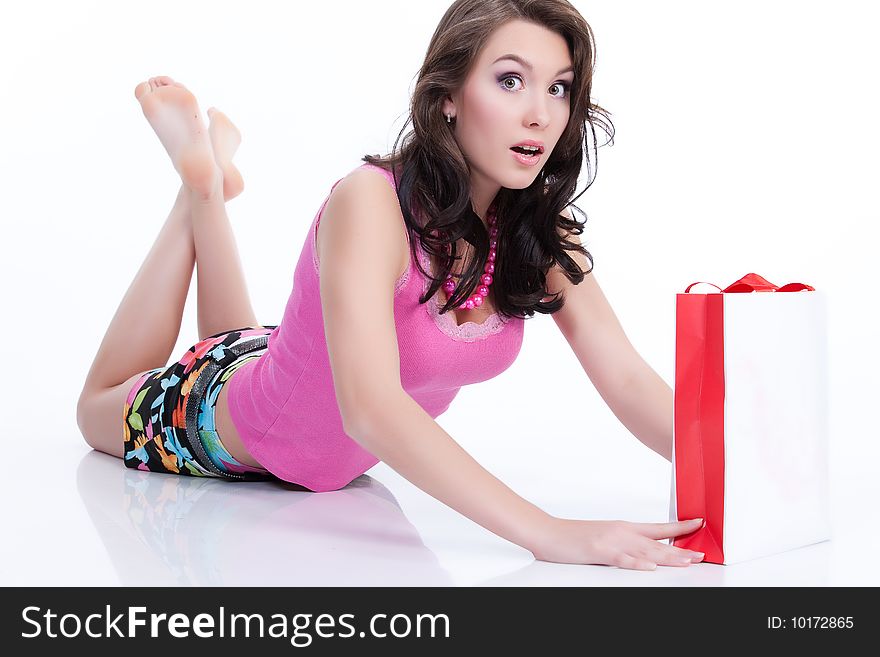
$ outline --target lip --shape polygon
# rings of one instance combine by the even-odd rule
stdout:
[[[511,154],[516,161],[522,165],[531,167],[537,165],[542,159],[542,155],[543,154],[539,153],[533,156],[527,156],[521,153],[511,150]]]
[[[543,155],[545,151],[545,147],[543,142],[534,140],[526,140],[519,142],[512,145],[511,148],[518,146],[522,146],[539,147],[539,155]]]

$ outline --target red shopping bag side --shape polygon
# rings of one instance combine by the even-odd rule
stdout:
[[[673,539],[673,546],[705,552],[704,562],[723,564],[724,462],[724,378],[723,294],[677,294],[676,311],[676,348],[674,405],[676,506],[678,520],[704,517],[705,523],[701,530]]]

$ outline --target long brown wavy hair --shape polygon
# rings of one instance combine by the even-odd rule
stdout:
[[[493,287],[497,312],[508,317],[533,316],[535,312],[551,314],[563,307],[565,299],[546,290],[546,274],[557,262],[573,284],[579,284],[594,265],[591,254],[576,240],[566,240],[560,234],[582,235],[587,215],[572,203],[591,186],[596,174],[597,126],[608,135],[604,144],[613,143],[614,129],[607,111],[590,101],[595,52],[592,30],[578,11],[566,0],[456,0],[443,16],[431,40],[415,86],[408,117],[389,156],[366,155],[361,160],[391,171],[395,178],[398,199],[410,238],[411,257],[432,284],[419,301],[424,304],[442,285],[457,259],[456,244],[462,238],[474,248],[474,258],[456,282],[455,292],[439,312],[457,308],[477,289],[489,251],[489,236],[483,223],[471,206],[470,169],[441,108],[446,96],[460,89],[486,41],[497,28],[515,18],[532,22],[560,34],[567,42],[575,73],[570,92],[570,116],[567,126],[535,181],[525,189],[501,189],[495,199],[498,232]],[[417,241],[426,252],[437,258],[441,268],[437,278],[424,271],[416,254]],[[590,270],[583,272],[567,251],[580,251],[590,261]],[[587,165],[588,180],[585,189],[574,197],[583,162]],[[570,206],[584,216],[583,222],[560,215],[563,209]],[[403,136],[410,123],[413,130]]]

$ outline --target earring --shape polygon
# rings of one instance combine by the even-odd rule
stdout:
[[[447,123],[451,123],[452,117],[451,113],[446,115],[447,121]]]

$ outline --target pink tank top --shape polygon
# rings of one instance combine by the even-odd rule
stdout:
[[[338,490],[379,462],[344,432],[335,394],[324,331],[315,243],[316,233],[329,193],[312,222],[295,270],[292,289],[281,321],[269,336],[267,351],[259,358],[243,365],[228,382],[229,414],[246,448],[264,467],[279,478],[318,491]],[[446,411],[462,386],[485,381],[505,371],[515,361],[523,341],[524,319],[492,315],[482,323],[466,322],[459,327],[450,311],[440,316],[437,295],[420,305],[418,299],[428,288],[429,280],[415,267],[411,256],[409,267],[396,283],[394,295],[394,315],[400,360],[400,375],[403,388],[433,419]],[[419,245],[417,253],[426,271],[432,271],[429,255]],[[358,168],[369,167],[383,174],[394,188],[393,174],[367,162]]]

